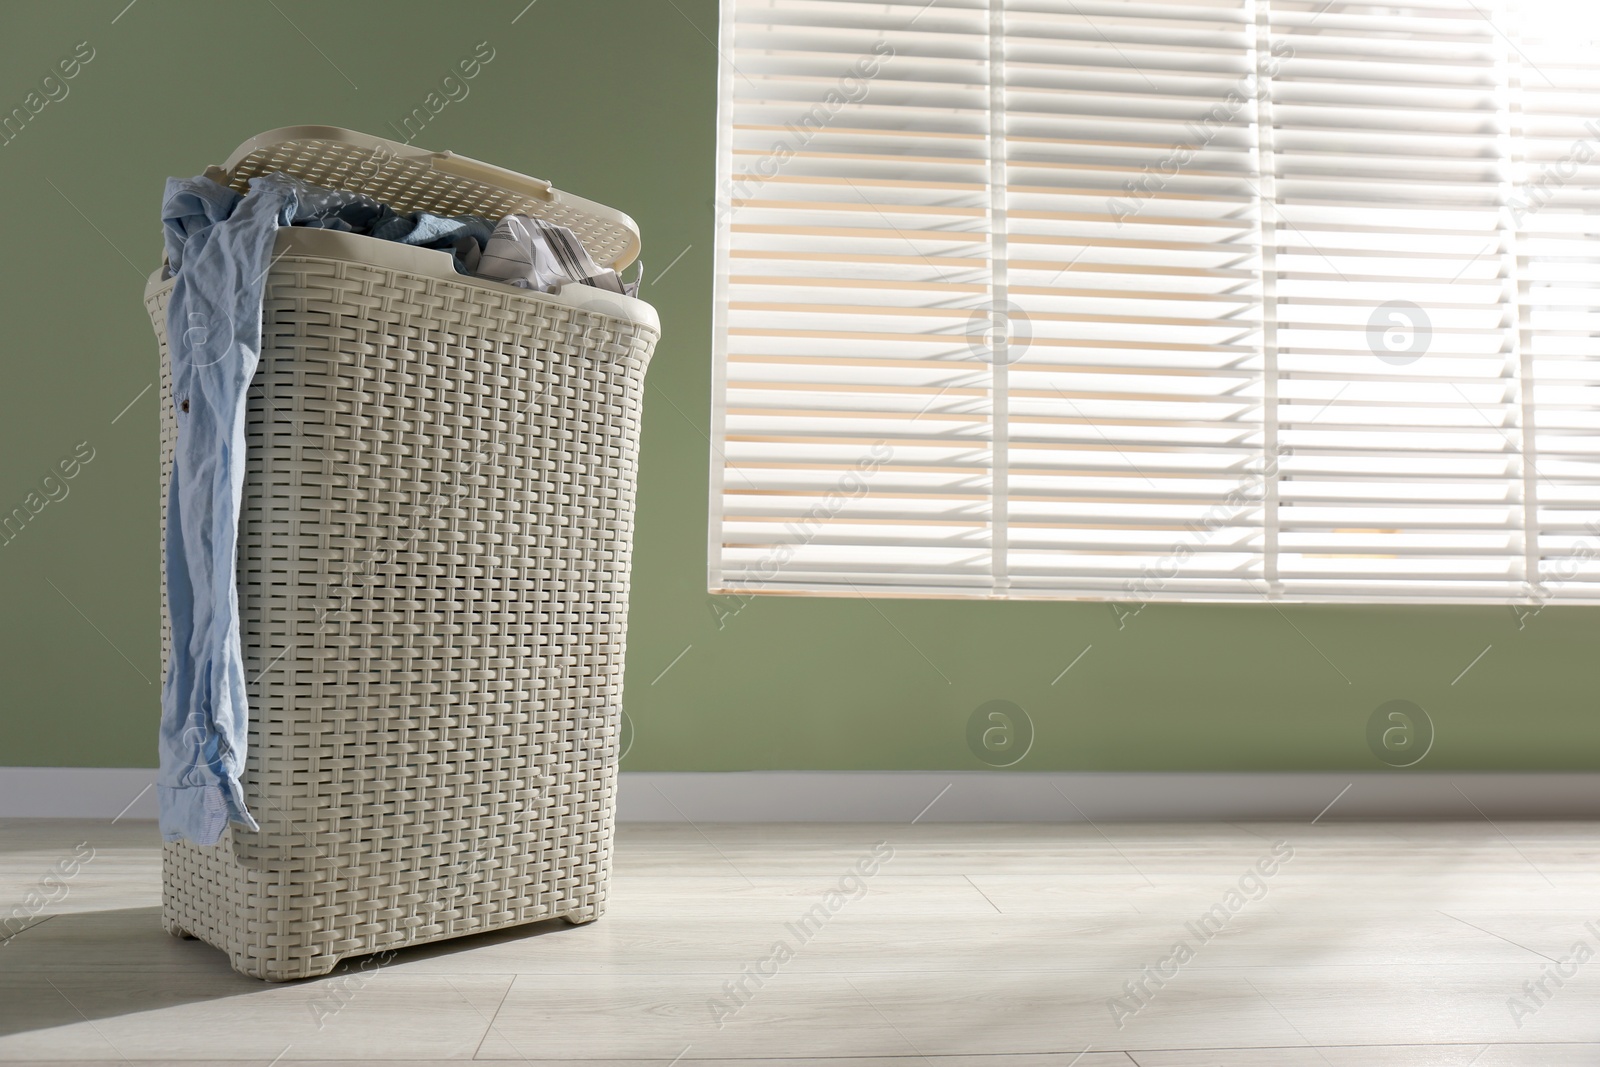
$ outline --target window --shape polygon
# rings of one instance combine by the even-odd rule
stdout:
[[[1600,603],[1600,81],[1592,0],[934,0],[726,0],[723,4],[710,580],[713,591],[1168,600]]]

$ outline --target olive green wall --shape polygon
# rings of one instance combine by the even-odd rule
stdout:
[[[1366,742],[1368,719],[1383,702],[1409,699],[1428,711],[1438,736],[1421,769],[1583,769],[1597,766],[1600,611],[1552,607],[1523,622],[1509,609],[1154,606],[1123,622],[1107,605],[757,598],[720,625],[704,587],[716,17],[715,0],[499,0],[484,3],[220,2],[98,0],[0,5],[0,112],[8,112],[84,40],[94,56],[11,142],[0,147],[3,348],[0,352],[0,513],[24,501],[53,466],[86,441],[95,456],[0,554],[0,765],[153,766],[158,703],[156,424],[156,350],[140,299],[144,274],[159,261],[158,207],[164,177],[196,173],[252,134],[283,125],[326,122],[384,135],[485,40],[495,57],[415,140],[530,173],[631,214],[642,226],[651,278],[688,249],[647,295],[660,309],[665,332],[649,377],[627,692],[635,743],[624,764],[634,770],[982,768],[967,744],[969,716],[988,700],[1009,700],[1027,711],[1037,736],[1018,769],[1383,769]]]

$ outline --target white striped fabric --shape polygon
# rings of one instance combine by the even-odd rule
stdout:
[[[1600,88],[1589,0],[912,0],[723,0],[709,584],[714,591],[1169,600],[1488,602],[1600,601]]]

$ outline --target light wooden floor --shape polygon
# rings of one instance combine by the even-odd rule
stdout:
[[[467,1059],[658,1064],[732,1063],[966,1067],[1266,1067],[1403,1065],[1600,1065],[1600,951],[1519,1020],[1507,1003],[1576,949],[1600,950],[1600,874],[1595,823],[1119,825],[623,826],[608,915],[588,928],[551,923],[406,951],[373,974],[348,966],[331,977],[275,987],[234,975],[215,949],[166,937],[158,925],[159,857],[152,823],[0,822],[0,920],[83,840],[97,850],[58,901],[0,947],[0,1062],[434,1063]],[[1188,927],[1282,839],[1294,854],[1204,943]],[[803,944],[790,928],[882,840],[894,855]],[[1119,1027],[1107,1003],[1183,939],[1194,954]],[[711,1003],[748,965],[777,970],[719,1027]],[[770,964],[780,940],[793,956]]]

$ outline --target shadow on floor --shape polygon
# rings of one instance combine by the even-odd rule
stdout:
[[[348,957],[327,975],[284,983],[270,983],[233,972],[224,953],[200,941],[171,937],[162,927],[159,907],[150,907],[61,913],[45,916],[0,943],[0,1037],[206,1001],[283,991],[290,996],[315,997],[321,986],[358,970],[368,957]],[[556,918],[397,950],[384,966],[418,962],[519,940],[581,931]]]

